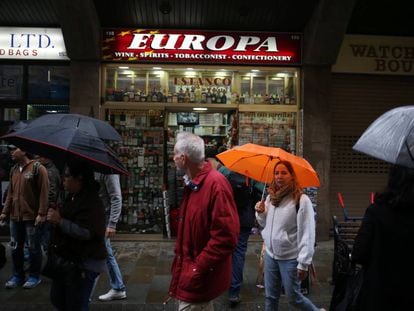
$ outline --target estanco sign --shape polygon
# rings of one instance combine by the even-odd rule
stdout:
[[[0,59],[42,60],[68,60],[67,54],[61,29],[55,28],[27,28],[5,27],[0,27]]]
[[[302,38],[300,34],[256,32],[258,33],[180,30],[119,29],[103,29],[102,58],[106,61],[125,61],[145,63],[205,63],[273,65],[299,65],[301,61],[301,46]]]

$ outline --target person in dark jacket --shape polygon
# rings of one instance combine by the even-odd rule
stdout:
[[[47,219],[54,227],[52,231],[49,252],[53,252],[62,258],[75,264],[75,269],[72,269],[59,278],[54,278],[51,287],[50,296],[52,304],[59,310],[89,310],[89,298],[97,277],[106,270],[106,261],[107,255],[104,238],[105,239],[106,219],[104,206],[98,194],[99,185],[94,178],[94,174],[90,166],[84,162],[72,162],[67,165],[64,174],[64,187],[68,194],[62,207],[56,209],[48,208]]]
[[[239,231],[239,222],[236,208],[230,184],[222,174],[212,168],[211,164],[205,160],[204,147],[204,142],[199,136],[186,132],[182,132],[177,135],[177,139],[174,149],[174,161],[177,169],[185,172],[184,178],[185,186],[183,198],[180,208],[178,231],[175,249],[175,256],[172,266],[172,276],[169,294],[178,300],[178,310],[214,310],[213,300],[227,290],[230,286],[232,254],[237,242]]]
[[[387,186],[384,192],[376,195],[373,204],[367,208],[352,251],[352,260],[365,268],[364,278],[359,297],[357,310],[407,310],[412,303],[412,283],[414,279],[414,270],[409,267],[410,263],[402,262],[408,258],[414,235],[414,169],[397,166],[391,168]]]
[[[238,242],[232,257],[232,273],[231,284],[229,290],[229,299],[230,307],[233,308],[237,306],[241,301],[240,293],[243,282],[243,272],[248,242],[252,229],[255,223],[255,204],[260,198],[260,194],[263,190],[264,184],[256,182],[240,174],[231,171],[222,165],[218,170],[220,172],[228,179],[232,187],[236,205],[238,211],[240,227],[240,232]]]

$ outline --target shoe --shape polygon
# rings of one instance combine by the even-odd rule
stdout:
[[[97,298],[101,301],[105,301],[118,300],[125,299],[127,298],[126,291],[122,291],[111,289],[106,293],[107,294],[101,295]]]
[[[230,297],[229,300],[230,308],[234,308],[238,306],[240,304],[241,300],[239,296],[235,296],[237,297]]]
[[[23,284],[23,288],[27,289],[31,289],[35,287],[39,284],[41,283],[41,279],[37,277],[29,277],[27,281]]]
[[[25,281],[21,278],[14,276],[12,276],[5,284],[5,288],[10,289],[12,289],[22,285],[24,282]]]

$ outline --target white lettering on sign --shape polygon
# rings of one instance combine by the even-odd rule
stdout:
[[[278,52],[277,45],[275,37],[268,37],[263,40],[256,36],[241,36],[238,38],[226,35],[215,36],[208,39],[207,41],[205,35],[182,34],[148,34],[134,33],[131,42],[127,48],[128,49],[172,49],[185,50],[204,51],[202,50],[221,51],[228,50],[234,47],[234,51],[246,51],[248,46],[255,47],[254,51]],[[181,42],[179,40],[182,36],[183,38]]]

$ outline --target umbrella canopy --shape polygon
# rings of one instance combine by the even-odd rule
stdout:
[[[94,118],[78,114],[69,114],[57,113],[55,114],[46,114],[39,117],[30,121],[29,122],[26,127],[36,127],[46,125],[58,125],[65,128],[76,128],[86,132],[93,136],[106,140],[114,140],[119,141],[122,139],[118,132],[108,123],[104,121]]]
[[[10,133],[1,137],[8,142],[28,152],[49,158],[59,167],[63,167],[64,164],[73,159],[85,160],[91,164],[95,171],[107,174],[129,174],[112,149],[108,146],[99,138],[92,136],[78,128],[66,128],[51,124],[34,127],[27,127],[19,131]]]
[[[281,148],[269,147],[253,144],[246,144],[241,146],[237,146],[231,149],[221,153],[216,156],[225,166],[231,170],[261,182],[270,183],[274,177],[274,167],[280,160],[289,161],[292,165],[301,187],[320,186],[320,182],[317,173],[309,163],[305,159],[287,152]]]
[[[358,151],[393,164],[414,168],[414,106],[402,106],[391,110],[378,117],[366,130],[361,136],[353,147],[354,150]]]

